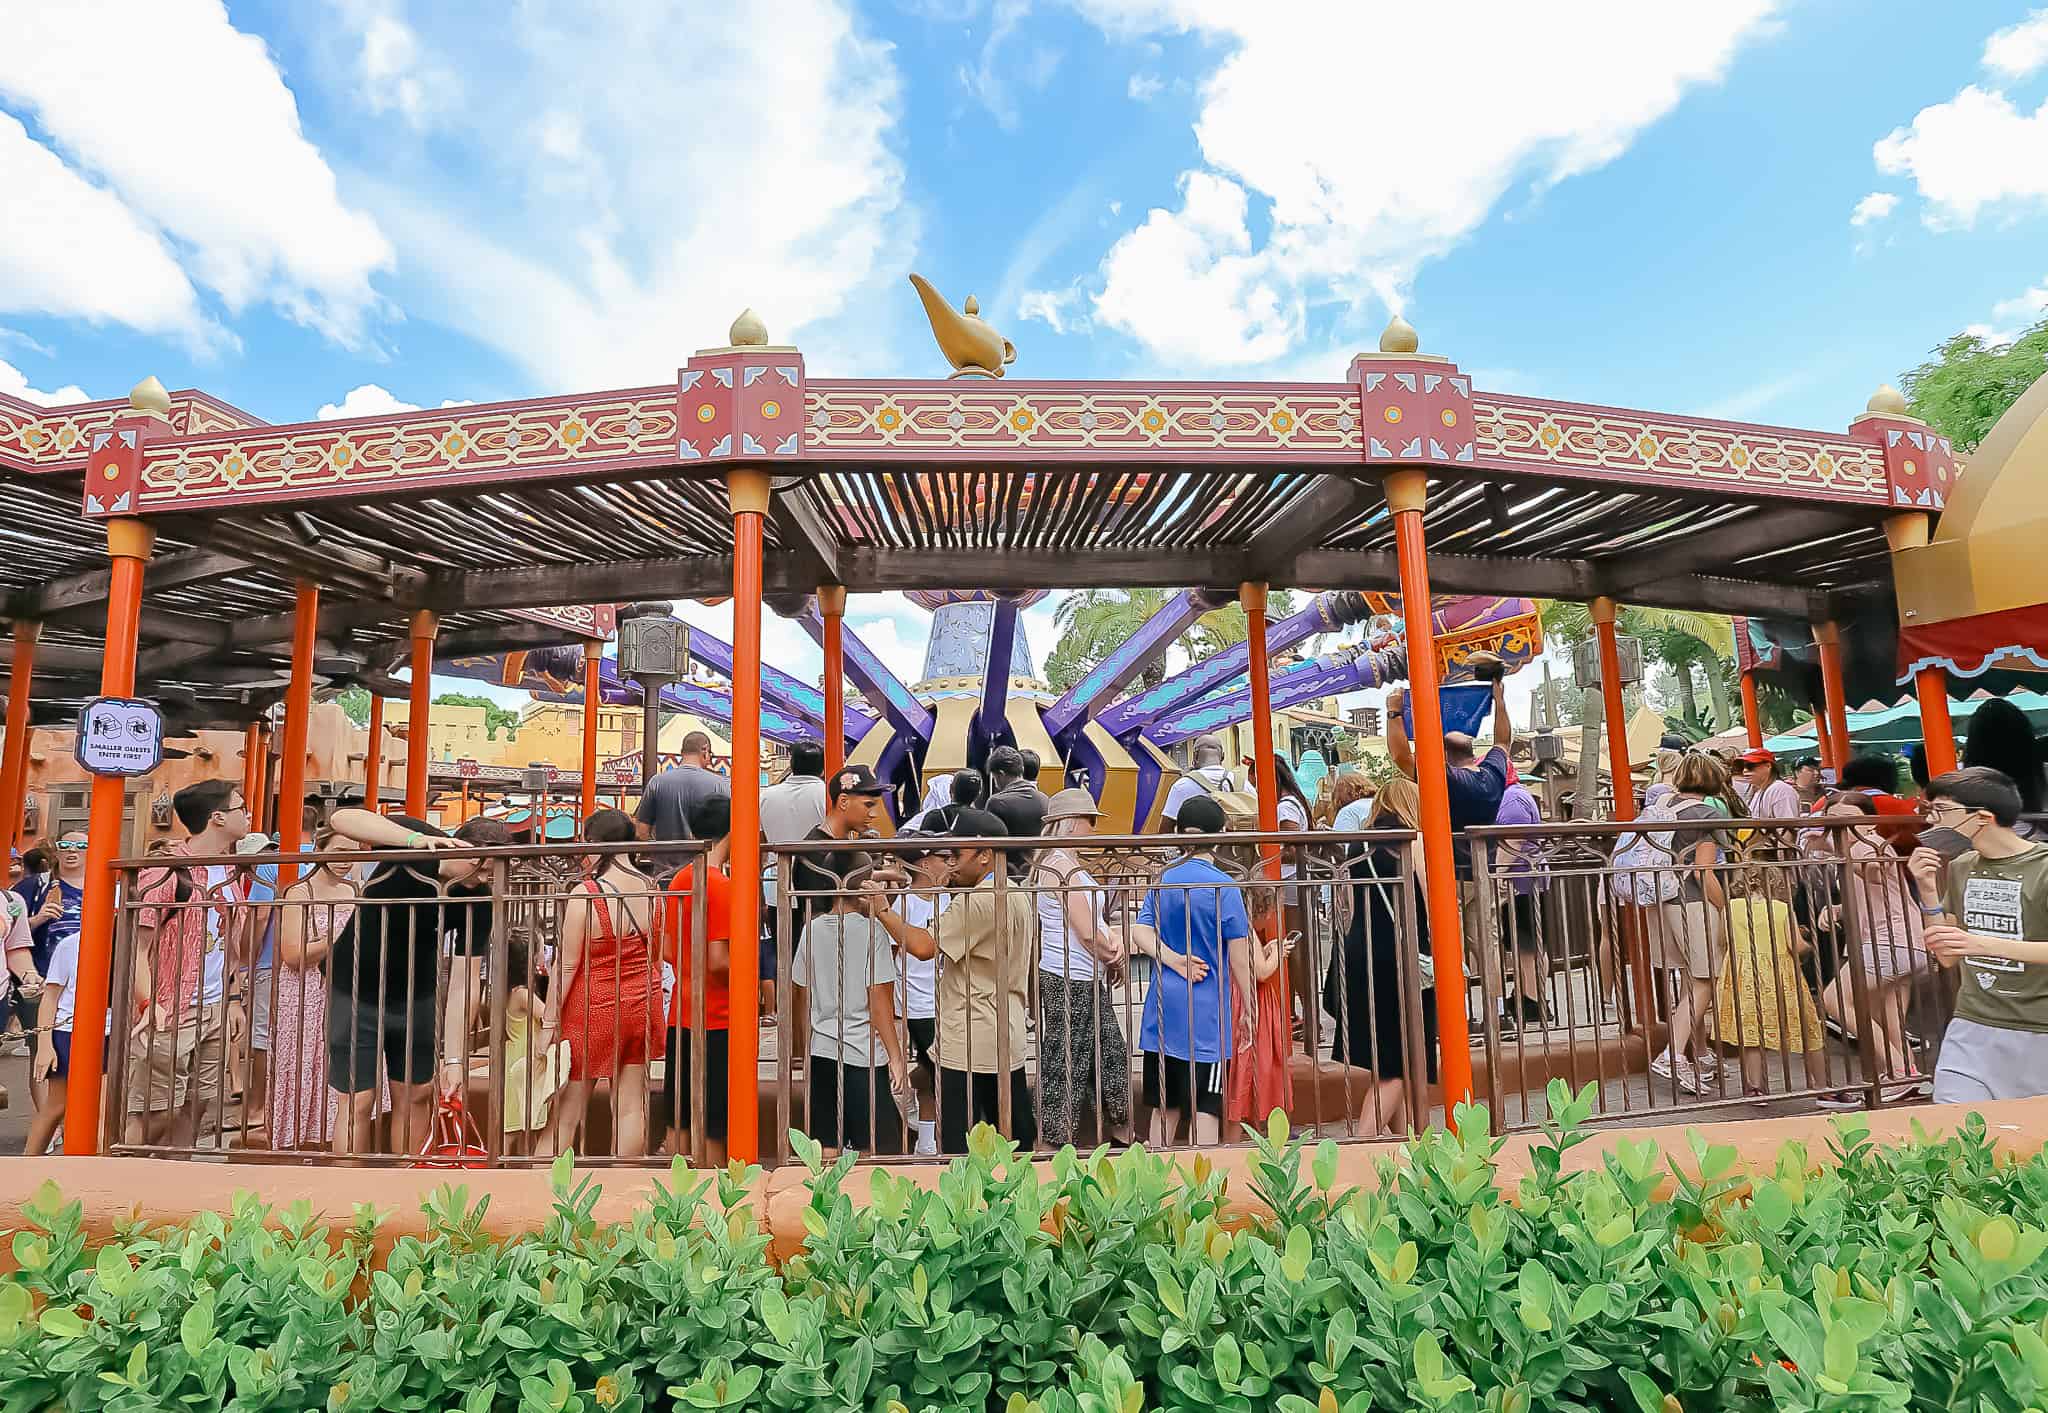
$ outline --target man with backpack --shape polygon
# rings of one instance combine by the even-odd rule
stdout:
[[[1192,799],[1208,796],[1221,799],[1235,793],[1235,785],[1228,768],[1224,765],[1225,751],[1221,741],[1214,737],[1205,736],[1197,739],[1192,748],[1192,766],[1169,790],[1162,808],[1159,832],[1172,834],[1178,831],[1178,820],[1182,806]],[[1229,808],[1226,800],[1225,811],[1227,821]],[[1242,827],[1256,828],[1255,822]]]

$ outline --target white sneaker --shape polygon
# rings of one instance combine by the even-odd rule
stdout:
[[[1650,1072],[1653,1077],[1670,1082],[1682,1093],[1697,1095],[1700,1091],[1699,1077],[1692,1063],[1683,1057],[1675,1057],[1667,1052],[1653,1059],[1650,1065]]]
[[[914,1156],[938,1156],[938,1150],[936,1135],[936,1119],[917,1121],[917,1138],[914,1147]]]
[[[1705,1052],[1700,1054],[1694,1063],[1695,1070],[1699,1079],[1704,1083],[1713,1081],[1721,1071],[1721,1061],[1719,1055],[1713,1052]]]

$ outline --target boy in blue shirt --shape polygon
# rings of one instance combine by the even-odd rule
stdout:
[[[1131,936],[1133,947],[1162,964],[1145,999],[1139,1042],[1143,1057],[1142,1098],[1151,1111],[1150,1138],[1156,1146],[1178,1141],[1183,1119],[1191,1117],[1193,1142],[1212,1145],[1220,1141],[1224,1109],[1225,1063],[1234,1052],[1233,997],[1251,997],[1253,984],[1278,968],[1277,947],[1256,939],[1239,886],[1213,861],[1214,840],[1188,843],[1185,855],[1165,870],[1143,899]],[[1187,799],[1175,820],[1176,834],[1222,835],[1227,823],[1221,804],[1207,795]]]

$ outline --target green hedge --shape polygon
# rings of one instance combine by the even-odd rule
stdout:
[[[277,1213],[248,1198],[175,1230],[131,1231],[88,1251],[76,1207],[46,1188],[11,1241],[20,1273],[0,1281],[0,1408],[440,1410],[839,1409],[1079,1413],[1448,1410],[2041,1409],[2048,1404],[2048,1161],[1998,1162],[1979,1119],[1958,1136],[1883,1148],[1849,1119],[1817,1172],[1796,1144],[1753,1189],[1733,1178],[1734,1152],[1693,1141],[1696,1170],[1659,1199],[1667,1164],[1653,1146],[1622,1140],[1589,1172],[1561,1172],[1592,1101],[1552,1088],[1560,1118],[1516,1192],[1500,1190],[1482,1109],[1387,1161],[1377,1190],[1332,1190],[1334,1147],[1305,1155],[1280,1132],[1259,1141],[1252,1184],[1276,1219],[1235,1233],[1219,1223],[1225,1182],[1201,1160],[1192,1175],[1149,1153],[1059,1155],[1046,1179],[985,1129],[930,1193],[888,1173],[813,1163],[807,1251],[781,1270],[770,1263],[744,1169],[711,1178],[681,1168],[626,1225],[595,1224],[596,1185],[557,1164],[557,1205],[544,1230],[504,1243],[487,1237],[462,1188],[444,1189],[428,1204],[429,1236],[399,1240],[382,1269],[367,1270],[375,1214],[334,1235],[301,1204]],[[872,1201],[856,1209],[844,1185],[867,1184]]]

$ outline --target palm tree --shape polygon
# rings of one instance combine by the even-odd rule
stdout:
[[[1068,594],[1055,608],[1055,620],[1061,631],[1061,638],[1046,663],[1046,678],[1055,691],[1067,691],[1106,656],[1124,643],[1180,591],[1164,589],[1087,589]],[[1247,629],[1243,608],[1235,603],[1203,615],[1177,642],[1190,660],[1199,660],[1246,639]],[[1136,689],[1157,686],[1168,674],[1164,653],[1143,667]],[[1277,589],[1269,595],[1269,620],[1292,613],[1292,595]]]

